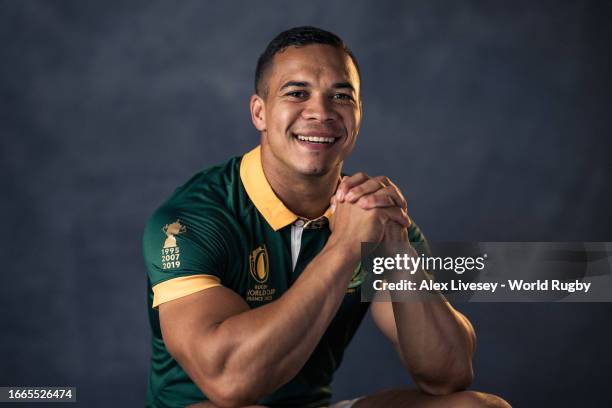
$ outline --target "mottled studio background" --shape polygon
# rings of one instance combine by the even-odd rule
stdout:
[[[311,24],[335,31],[349,43],[362,65],[365,115],[358,146],[346,169],[390,176],[408,197],[412,214],[431,240],[529,241],[564,240],[612,241],[611,216],[611,8],[611,2],[327,1],[233,3],[217,1],[0,1],[0,164],[1,184],[0,385],[77,385],[82,407],[143,406],[149,353],[149,336],[145,300],[145,273],[140,250],[142,226],[155,207],[194,172],[249,150],[259,139],[250,122],[247,106],[256,58],[275,33],[294,25]],[[612,358],[611,304],[459,304],[475,324],[479,338],[474,388],[498,393],[518,407],[609,407]],[[405,378],[390,348],[367,319],[352,344],[335,382],[336,399],[405,383]]]

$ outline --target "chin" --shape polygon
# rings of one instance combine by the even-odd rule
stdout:
[[[314,165],[304,166],[297,169],[300,174],[307,176],[323,176],[327,174],[331,171],[332,167],[331,165],[313,164]]]

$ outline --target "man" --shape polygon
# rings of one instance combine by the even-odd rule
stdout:
[[[213,407],[271,406],[276,407],[328,407],[331,396],[330,383],[344,351],[370,304],[360,302],[360,243],[396,240],[424,242],[424,237],[406,213],[406,202],[398,189],[385,177],[371,178],[362,173],[341,179],[341,165],[354,146],[361,121],[360,76],[355,58],[337,35],[311,27],[298,27],[277,35],[259,59],[256,74],[256,92],[250,99],[251,120],[261,134],[261,145],[243,156],[197,174],[154,213],[145,230],[144,252],[149,274],[153,352],[147,405],[158,407],[190,406]],[[374,302],[371,309],[376,322],[395,347],[419,388],[415,390],[393,390],[342,402],[337,406],[352,407],[508,407],[507,403],[495,396],[463,390],[472,383],[472,356],[475,345],[474,331],[468,320],[445,301],[435,302]]]

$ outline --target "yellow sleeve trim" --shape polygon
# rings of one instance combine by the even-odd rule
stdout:
[[[216,286],[221,286],[220,279],[213,275],[198,274],[200,275],[194,275],[174,278],[155,285],[152,289],[154,294],[153,303],[152,307],[155,308],[161,304],[173,300]]]

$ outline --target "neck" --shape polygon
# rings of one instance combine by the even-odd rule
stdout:
[[[323,215],[330,205],[330,200],[336,190],[339,179],[341,170],[341,165],[324,175],[304,175],[289,171],[278,171],[278,166],[267,164],[267,160],[262,160],[262,164],[264,173],[274,192],[285,205],[290,210],[296,215],[310,219],[314,219]]]

